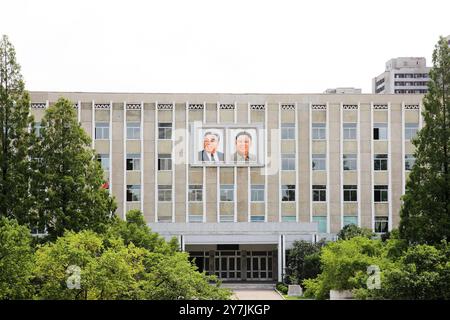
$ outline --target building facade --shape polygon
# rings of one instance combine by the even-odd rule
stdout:
[[[116,214],[123,218],[130,209],[141,209],[150,228],[167,238],[178,237],[181,247],[193,256],[199,268],[226,280],[282,280],[285,263],[285,253],[295,240],[316,241],[321,238],[332,239],[344,225],[352,223],[382,233],[398,226],[401,201],[409,171],[414,162],[414,147],[410,140],[423,124],[420,112],[422,95],[330,94],[168,94],[122,93],[31,92],[32,112],[38,125],[47,107],[63,96],[73,102],[79,122],[92,138],[92,144],[105,171],[105,179],[118,204]]]
[[[429,72],[431,68],[426,66],[426,59],[422,57],[399,57],[401,58],[390,59],[386,64],[385,72],[372,79],[372,93],[379,94],[425,94],[428,88]]]

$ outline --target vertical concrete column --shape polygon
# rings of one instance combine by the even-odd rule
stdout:
[[[247,279],[247,251],[245,250],[241,250],[241,279],[242,281],[246,281]]]
[[[278,255],[278,250],[273,250],[272,255],[272,275],[273,279],[278,279],[277,273],[278,275],[278,258],[277,253]]]
[[[209,253],[209,271],[210,275],[213,275],[215,272],[215,252],[214,250],[210,250]]]

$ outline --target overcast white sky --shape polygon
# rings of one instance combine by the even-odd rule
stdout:
[[[362,88],[365,93],[371,92],[371,78],[384,71],[385,62],[391,58],[402,56],[424,56],[431,66],[431,54],[440,35],[450,35],[450,0],[422,0],[332,1],[318,0],[310,1],[190,0],[139,1],[51,0],[0,0],[0,34],[7,34],[15,47],[28,90],[69,91],[165,92],[298,93],[321,93],[327,88],[349,86]]]

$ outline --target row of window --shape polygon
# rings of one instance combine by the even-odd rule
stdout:
[[[426,94],[428,90],[426,89],[395,89],[395,93],[398,94]]]
[[[379,217],[375,217],[374,232],[377,233],[384,233],[388,232],[389,220],[390,219],[386,216],[377,216]],[[317,222],[318,224],[318,232],[321,233],[326,233],[327,231],[327,216],[313,216],[313,222]],[[345,216],[344,214],[343,221],[343,225],[345,226],[351,224],[358,225],[358,217],[356,216]]]
[[[312,140],[326,140],[326,123],[312,123]],[[357,140],[357,123],[343,123],[343,140]],[[295,140],[295,123],[283,123],[281,126],[281,140]],[[373,140],[386,140],[388,139],[386,123],[374,123]],[[158,138],[161,139],[172,140],[172,123],[158,123]],[[95,129],[95,139],[109,139],[109,123],[97,122]],[[128,122],[127,125],[127,139],[140,139],[140,131],[141,133],[140,123]],[[418,129],[418,124],[414,123],[405,123],[405,139],[409,139],[417,133]]]
[[[389,218],[386,216],[376,216],[375,219],[374,232],[379,233],[384,233],[388,232]],[[319,216],[313,216],[312,221],[318,223],[318,233],[327,233],[327,215],[321,215]],[[358,216],[352,215],[343,215],[343,226],[349,225],[351,224],[358,225]],[[250,220],[252,222],[265,222],[265,215],[251,215]],[[203,215],[189,215],[189,222],[203,222]],[[220,215],[220,222],[233,222],[235,216],[224,215]],[[296,222],[296,216],[282,216],[282,222]]]
[[[235,185],[222,184],[220,187],[220,202],[231,202],[235,201]],[[357,185],[343,185],[343,202],[358,202],[358,190]],[[314,202],[327,202],[327,189],[326,185],[312,185],[312,197]],[[296,195],[296,185],[281,185],[281,201],[286,202],[291,202],[295,201]],[[191,202],[199,202],[203,201],[203,190],[202,185],[189,185],[188,196],[188,200]],[[374,192],[374,202],[388,202],[388,185],[375,185],[373,190]],[[264,185],[251,185],[251,202],[265,202],[265,189]],[[158,200],[162,202],[168,202],[172,201],[172,185],[158,185]],[[141,190],[140,185],[127,185],[127,201],[132,202],[141,200]]]
[[[394,73],[394,78],[427,78],[429,77],[427,73],[396,73],[395,75]]]
[[[141,170],[141,154],[127,154],[126,163],[126,171],[137,171]],[[287,171],[292,171],[296,169],[295,154],[281,154],[281,169]],[[388,154],[374,154],[374,171],[384,171],[388,170]],[[343,154],[343,171],[352,171],[357,170],[357,154]],[[312,154],[312,170],[317,171],[326,170],[326,154]],[[172,160],[170,154],[158,154],[158,171],[172,170]],[[100,163],[103,169],[107,171],[110,169],[109,160],[109,154],[98,154],[97,159]],[[405,154],[405,162],[404,169],[408,171],[411,170],[415,162],[415,157],[411,154]]]
[[[412,82],[404,81],[396,81],[394,82],[395,86],[427,86],[428,82],[424,81],[410,81]]]

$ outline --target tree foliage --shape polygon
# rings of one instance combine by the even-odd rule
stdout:
[[[380,240],[373,240],[363,237],[355,237],[349,240],[342,240],[330,243],[326,246],[322,248],[320,258],[322,266],[322,272],[317,278],[304,280],[303,283],[306,287],[305,296],[320,299],[325,299],[329,297],[329,290],[351,290],[362,286],[364,276],[367,272],[367,267],[371,265],[384,265],[385,263],[382,258],[383,245]]]
[[[287,282],[297,284],[301,283],[304,279],[315,278],[320,272],[320,250],[325,244],[324,240],[317,243],[312,243],[305,241],[294,241],[292,248],[288,252],[287,256],[286,271]]]
[[[345,226],[341,229],[337,235],[338,238],[342,240],[348,240],[355,237],[359,236],[369,238],[369,239],[373,237],[375,235],[370,229],[366,228],[361,228],[353,224],[350,224]]]
[[[28,156],[29,155],[30,135],[28,128],[32,121],[32,118],[29,113],[29,96],[24,87],[24,82],[20,71],[20,67],[16,60],[15,49],[9,41],[7,36],[4,35],[0,41],[0,121],[2,129],[0,135],[0,216],[16,219],[20,223],[29,223],[28,211],[31,205],[31,200],[28,196],[28,191],[30,175]]]
[[[31,298],[32,294],[32,287],[29,283],[32,276],[33,260],[33,251],[31,245],[31,238],[29,230],[24,226],[19,225],[17,221],[2,217],[0,220],[0,300],[9,299],[24,299]]]
[[[187,253],[177,252],[170,254],[161,253],[158,249],[154,252],[144,248],[135,246],[131,241],[127,246],[121,238],[108,237],[100,235],[88,230],[77,233],[69,231],[63,237],[59,237],[55,243],[47,243],[36,251],[35,281],[37,285],[37,298],[42,299],[87,299],[91,300],[112,299],[227,299],[230,292],[208,282],[215,282],[214,278],[197,272],[196,267],[189,262]],[[79,280],[79,286],[68,286],[67,281],[72,270],[78,270]]]
[[[63,234],[65,230],[79,231],[89,229],[99,232],[104,232],[111,221],[116,205],[114,200],[102,186],[104,180],[103,171],[100,165],[95,159],[94,151],[90,147],[90,139],[77,121],[73,105],[70,101],[60,98],[56,104],[48,108],[41,123],[42,127],[38,146],[33,152],[35,175],[31,188],[41,225],[46,227],[50,238],[54,239]]]
[[[424,126],[413,141],[416,148],[415,155],[416,160],[408,179],[401,212],[400,233],[402,238],[407,239],[410,243],[437,244],[443,239],[450,239],[450,174],[449,170],[450,154],[450,51],[446,40],[442,36],[433,53],[433,66],[430,72],[430,80],[428,84],[428,91],[423,100],[424,109],[422,113],[424,121]]]

